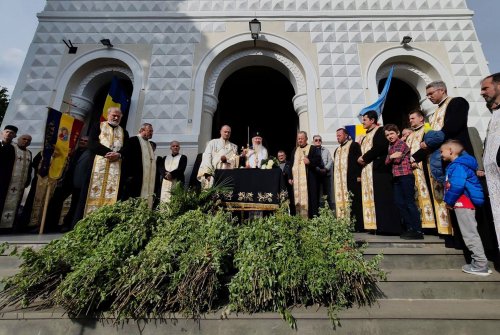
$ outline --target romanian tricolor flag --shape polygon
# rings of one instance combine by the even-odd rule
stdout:
[[[42,178],[48,176],[52,179],[57,179],[61,178],[66,165],[67,159],[75,148],[84,123],[67,114],[63,114],[55,109],[49,108],[46,126],[44,145],[42,156],[42,162],[39,170],[39,174]]]
[[[354,125],[346,125],[345,128],[352,139],[355,140],[361,136],[366,135],[366,129],[364,129],[362,124],[358,124]]]
[[[110,88],[103,107],[103,112],[100,119],[101,122],[107,120],[107,112],[110,107],[119,107],[123,114],[127,114],[130,103],[130,100],[123,89],[120,85],[119,79],[115,76],[113,76]]]

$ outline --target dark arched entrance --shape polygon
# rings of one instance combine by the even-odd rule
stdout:
[[[392,78],[391,84],[385,104],[382,116],[383,116],[383,123],[386,124],[392,123],[397,125],[401,130],[408,127],[408,115],[411,110],[419,107],[419,97],[416,91],[404,81],[397,78]],[[380,80],[378,87],[379,93],[383,90],[387,78]]]
[[[241,147],[248,143],[248,127],[250,127],[250,134],[255,131],[262,132],[264,139],[264,144],[267,148],[270,155],[275,156],[278,150],[283,149],[289,154],[295,144],[295,140],[298,127],[298,117],[293,107],[292,99],[295,94],[293,87],[287,78],[280,72],[268,67],[260,66],[251,66],[236,71],[225,80],[220,90],[218,97],[219,103],[213,119],[212,130],[212,138],[219,137],[219,131],[222,125],[227,124],[231,126],[232,130],[231,141]]]

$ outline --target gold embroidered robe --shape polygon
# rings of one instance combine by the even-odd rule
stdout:
[[[105,205],[114,204],[117,200],[119,190],[121,170],[121,160],[112,162],[100,155],[96,155],[94,161],[87,197],[85,212],[86,215]],[[106,147],[110,148],[112,152],[117,152],[124,146],[124,130],[119,126],[113,128],[105,121],[100,124],[99,142]]]
[[[422,228],[436,228],[436,223],[434,217],[434,212],[433,203],[430,195],[423,168],[426,168],[426,164],[419,162],[417,164],[419,168],[412,170],[415,178],[415,189],[416,205],[420,212],[421,216]],[[407,138],[406,142],[409,147],[412,155],[413,154],[420,149],[420,144],[423,138],[425,131],[425,126],[423,125],[419,128],[414,130]]]

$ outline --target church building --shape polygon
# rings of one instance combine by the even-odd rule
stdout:
[[[272,156],[281,148],[289,153],[294,146],[297,130],[306,130],[309,135],[320,134],[326,146],[333,150],[336,144],[336,130],[346,125],[358,124],[360,110],[376,101],[390,70],[394,65],[394,75],[383,115],[383,122],[404,125],[408,111],[420,105],[429,113],[435,109],[425,98],[425,85],[439,79],[447,83],[449,96],[463,96],[470,103],[469,122],[484,137],[490,115],[479,93],[479,83],[489,70],[465,0],[87,0],[47,0],[44,10],[38,14],[39,23],[10,102],[4,124],[17,124],[20,133],[32,134],[34,148],[41,148],[48,106],[69,113],[85,122],[84,132],[99,119],[113,77],[117,77],[130,99],[130,106],[123,119],[124,125],[131,135],[136,134],[141,123],[148,122],[154,126],[154,140],[158,143],[160,155],[167,152],[170,140],[178,140],[192,165],[197,153],[202,152],[207,141],[217,136],[221,126],[228,123],[232,128],[232,140],[240,147],[248,144],[248,134],[257,130],[261,132]]]

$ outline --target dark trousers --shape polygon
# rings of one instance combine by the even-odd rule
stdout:
[[[413,174],[408,175],[394,177],[393,181],[394,199],[395,203],[399,210],[402,218],[408,231],[422,232],[420,214],[415,202],[415,179]]]

